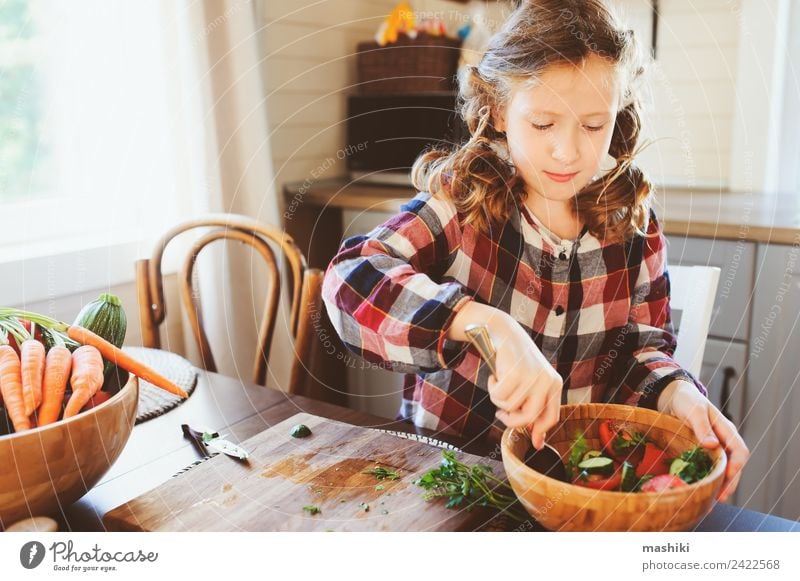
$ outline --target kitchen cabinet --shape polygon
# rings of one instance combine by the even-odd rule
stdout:
[[[707,387],[710,401],[719,409],[734,423],[741,432],[746,411],[745,402],[746,397],[747,355],[747,349],[745,344],[734,341],[724,341],[717,339],[708,339],[706,344],[700,379]],[[730,501],[735,505],[739,505],[739,492],[738,489]]]
[[[800,369],[800,242],[794,245],[760,245],[758,251],[754,298],[751,322],[752,331],[748,353],[749,362],[743,435],[751,451],[751,459],[742,478],[739,497],[742,505],[796,520],[800,518],[800,442],[798,430],[800,423],[800,391],[798,378]]]
[[[715,266],[721,269],[720,278],[709,330],[709,336],[746,342],[749,336],[750,308],[752,297],[756,244],[742,240],[737,241],[673,236],[667,236],[668,245],[667,254],[669,264],[688,266]]]

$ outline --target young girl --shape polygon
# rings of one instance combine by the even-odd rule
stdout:
[[[676,344],[670,317],[665,238],[650,204],[652,186],[634,162],[640,127],[637,82],[643,73],[632,31],[623,29],[600,0],[537,0],[522,3],[492,40],[479,65],[466,68],[460,80],[461,112],[472,138],[454,151],[429,151],[413,167],[413,181],[420,193],[399,214],[368,234],[347,239],[327,270],[322,293],[332,322],[347,348],[369,361],[407,374],[400,417],[428,429],[496,442],[504,426],[528,426],[534,446],[541,449],[546,432],[557,423],[561,403],[606,401],[651,408],[674,415],[689,424],[705,447],[724,446],[730,459],[720,500],[733,493],[749,452],[734,426],[707,400],[705,386],[672,359]],[[468,324],[487,324],[497,352],[495,380],[463,331]]]

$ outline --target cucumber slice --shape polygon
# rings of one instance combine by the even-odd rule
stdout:
[[[591,474],[611,474],[614,468],[612,459],[602,456],[598,456],[584,460],[578,464],[578,468],[586,471]]]
[[[588,460],[588,459],[602,456],[602,452],[598,450],[590,450],[585,453],[582,458],[582,461]]]
[[[669,473],[670,474],[681,477],[681,472],[690,464],[684,460],[680,458],[675,458],[672,462],[670,466]]]
[[[625,461],[623,464],[621,474],[621,490],[624,492],[629,492],[636,489],[638,482],[635,471],[635,467],[629,462]]]

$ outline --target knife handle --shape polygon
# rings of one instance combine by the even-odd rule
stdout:
[[[471,343],[477,350],[489,368],[492,375],[497,379],[496,366],[496,353],[487,325],[470,324],[465,327],[464,331]]]
[[[181,426],[184,436],[190,440],[190,441],[204,458],[209,458],[212,456],[202,440],[202,434],[201,434],[186,424],[182,424]]]

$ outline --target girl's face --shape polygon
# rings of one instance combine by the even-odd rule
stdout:
[[[525,183],[529,196],[540,196],[552,201],[567,201],[586,186],[597,173],[608,151],[614,127],[619,99],[614,65],[593,54],[579,67],[568,65],[550,67],[540,76],[538,86],[516,89],[506,110],[495,126],[506,133],[511,159]]]

